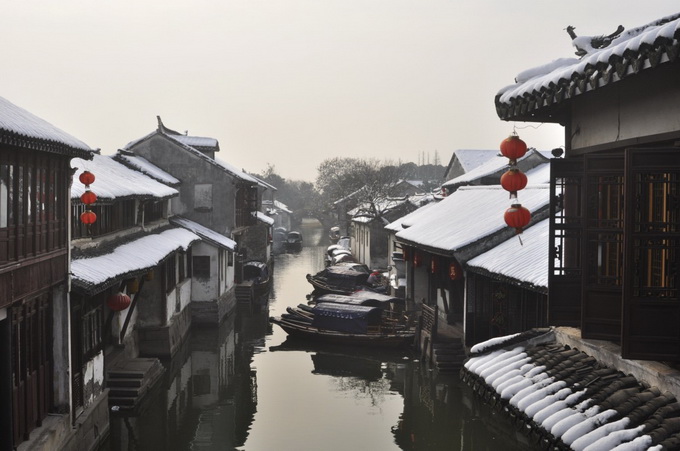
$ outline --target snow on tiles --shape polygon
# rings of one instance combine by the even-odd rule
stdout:
[[[474,186],[462,187],[429,209],[426,215],[419,216],[409,227],[395,234],[399,239],[425,247],[430,247],[451,252],[459,250],[507,227],[502,214],[510,205],[508,194],[499,184],[491,186]],[[524,189],[519,200],[523,206],[533,212],[547,207],[549,202],[549,185],[532,185]],[[472,222],[469,218],[476,218]],[[453,229],[457,233],[450,233]]]
[[[95,285],[103,283],[118,276],[136,271],[141,271],[152,268],[171,253],[179,249],[186,251],[193,242],[200,240],[199,236],[188,230],[181,228],[175,228],[156,234],[151,234],[119,246],[109,253],[95,257],[76,259],[72,260],[71,269],[74,279],[82,283]]]
[[[142,157],[122,152],[121,152],[114,157],[119,161],[123,161],[127,165],[139,171],[160,182],[173,186],[178,185],[181,181],[150,162],[146,159]]]
[[[21,136],[63,144],[73,148],[89,151],[93,150],[88,145],[76,138],[26,110],[13,104],[4,98],[0,96],[0,129],[15,133]]]
[[[79,175],[87,169],[95,175],[95,181],[89,188],[101,199],[113,200],[117,198],[147,196],[160,199],[177,196],[179,192],[174,188],[166,185],[138,171],[131,169],[116,161],[110,156],[94,154],[92,162],[77,158],[71,160],[71,166],[77,169],[73,177],[73,182],[71,190],[71,199],[77,199],[85,192],[86,188],[79,180]]]

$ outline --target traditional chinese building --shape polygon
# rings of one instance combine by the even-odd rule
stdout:
[[[579,327],[583,338],[607,340],[618,343],[623,358],[680,361],[680,309],[678,260],[680,208],[680,127],[676,119],[680,110],[680,89],[677,80],[680,75],[680,15],[674,15],[628,30],[621,28],[609,36],[576,36],[572,27],[568,28],[578,58],[562,58],[519,75],[515,83],[499,92],[495,100],[497,113],[501,120],[556,123],[564,126],[565,158],[552,161],[549,303],[548,312],[550,325]]]
[[[99,437],[81,435],[80,429],[74,429],[78,413],[71,404],[69,337],[69,189],[71,181],[70,161],[74,158],[92,159],[92,148],[42,119],[0,97],[0,343],[0,449],[69,449],[75,440],[80,440],[83,446],[94,446],[108,429],[108,416],[105,410],[95,420],[100,432]]]

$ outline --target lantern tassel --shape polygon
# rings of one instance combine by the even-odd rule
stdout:
[[[523,242],[521,238],[521,234],[518,233],[517,236],[521,246],[523,246]]]

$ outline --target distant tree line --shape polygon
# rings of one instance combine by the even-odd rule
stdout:
[[[299,217],[316,217],[320,219],[332,209],[334,202],[351,195],[360,203],[369,203],[376,209],[380,200],[389,197],[391,188],[403,180],[421,182],[423,191],[431,191],[440,187],[446,167],[438,164],[430,164],[418,165],[412,162],[404,163],[371,159],[335,157],[323,161],[317,169],[317,176],[314,183],[286,179],[277,174],[274,166],[270,164],[259,177],[277,188],[276,199],[285,204]]]

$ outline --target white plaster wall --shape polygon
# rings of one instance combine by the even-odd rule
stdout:
[[[172,318],[176,313],[176,305],[177,299],[179,299],[180,307],[180,311],[184,310],[191,302],[192,290],[192,280],[187,278],[179,284],[170,292],[166,298],[166,313],[165,324],[168,324]]]
[[[596,95],[587,94],[575,97],[573,101],[571,137],[567,136],[567,140],[571,139],[571,149],[576,149],[613,143],[610,147],[615,147],[617,142],[680,130],[680,86],[677,82],[678,73],[668,70],[659,72],[652,82],[643,74],[598,90]]]

